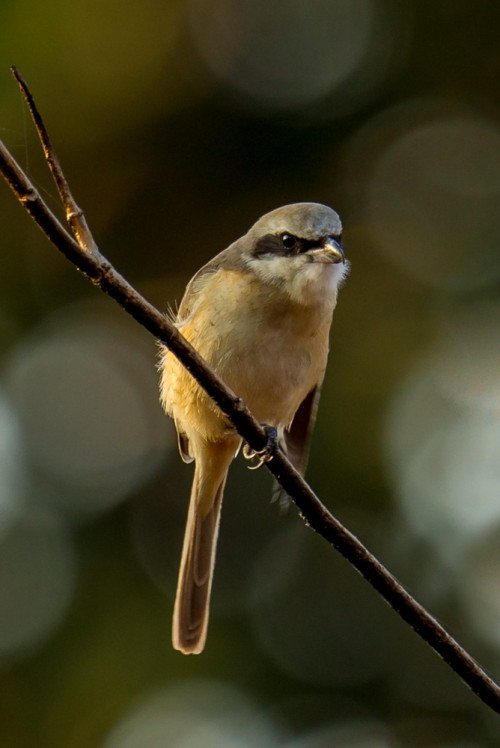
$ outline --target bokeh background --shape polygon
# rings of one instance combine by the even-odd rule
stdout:
[[[59,205],[9,65],[16,64],[31,84],[73,189],[106,256],[161,310],[180,300],[186,281],[200,265],[242,233],[264,212],[291,201],[318,200],[337,208],[345,224],[345,248],[353,267],[334,318],[329,364],[307,477],[327,504],[498,679],[500,671],[500,4],[483,0],[252,0],[148,0],[144,2],[3,0],[0,9],[0,135],[56,211]],[[284,520],[270,502],[271,480],[264,470],[250,474],[241,460],[232,467],[223,515],[208,646],[202,657],[183,657],[170,647],[170,621],[191,473],[178,457],[172,425],[157,405],[156,345],[149,335],[75,271],[44,239],[5,186],[0,185],[0,744],[9,748],[161,748],[475,747],[500,745],[500,723],[340,557],[292,513]]]

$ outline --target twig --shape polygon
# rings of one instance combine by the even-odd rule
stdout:
[[[78,241],[67,232],[52,213],[2,142],[0,140],[0,171],[20,202],[57,249],[91,280],[120,304],[130,315],[170,349],[228,417],[253,450],[259,451],[265,447],[267,435],[240,398],[235,395],[211,369],[168,319],[137,292],[98,251],[81,210],[69,211],[68,221]],[[500,714],[500,688],[475,661],[425,609],[409,594],[392,574],[368,551],[366,547],[329,512],[279,449],[267,466],[298,507],[305,521],[347,559],[413,629],[427,642],[462,679],[483,702]],[[68,206],[76,206],[42,121],[26,84],[18,72],[13,70],[28,102],[50,166],[68,214]]]
[[[46,161],[53,176],[66,213],[66,218],[78,243],[84,251],[97,253],[98,249],[87,223],[83,212],[74,199],[54,149],[43,121],[38,111],[31,93],[24,79],[16,67],[12,65],[11,70],[20,87],[36,127],[37,132],[41,142]]]

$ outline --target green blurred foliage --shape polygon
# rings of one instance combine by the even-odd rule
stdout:
[[[474,631],[457,591],[460,562],[446,557],[403,516],[384,445],[389,404],[435,343],[442,316],[481,302],[498,301],[498,276],[488,264],[481,285],[428,285],[380,248],[381,235],[392,241],[386,226],[377,233],[365,204],[387,144],[408,127],[433,120],[429,110],[476,116],[499,128],[500,5],[484,0],[354,3],[357,14],[365,10],[374,25],[367,59],[352,62],[356,76],[318,99],[276,109],[221,73],[227,39],[220,38],[221,58],[212,67],[192,28],[195,17],[224,11],[230,62],[244,47],[235,4],[152,0],[141,3],[5,0],[0,7],[0,134],[55,211],[61,214],[34,132],[7,67],[16,63],[33,90],[75,195],[104,254],[161,310],[176,304],[195,269],[246,230],[261,213],[292,201],[319,200],[339,210],[345,225],[345,248],[353,269],[341,295],[332,330],[332,355],[324,386],[308,476],[320,497],[498,677],[500,649]],[[55,253],[5,188],[0,189],[0,294],[0,396],[12,408],[20,454],[12,495],[0,539],[0,581],[11,567],[2,555],[2,539],[23,517],[58,516],[75,558],[74,589],[58,619],[37,639],[4,653],[0,673],[0,743],[10,747],[84,748],[147,745],[112,731],[151,694],[166,692],[165,713],[190,695],[175,688],[225,683],[234,695],[235,713],[264,720],[257,731],[227,745],[374,745],[370,737],[390,746],[498,745],[498,728],[492,716],[348,567],[293,515],[283,522],[269,503],[270,478],[233,466],[223,516],[208,647],[201,657],[185,658],[170,649],[170,618],[191,473],[175,454],[171,425],[151,403],[156,398],[154,345]],[[44,340],[69,340],[75,304],[84,329],[76,341],[103,335],[96,357],[112,346],[113,376],[128,377],[146,411],[150,467],[115,503],[105,504],[105,488],[71,486],[62,473],[51,479],[43,459],[51,433],[50,417],[34,445],[30,417],[38,397],[49,403],[51,368],[39,376],[26,357]],[[92,394],[70,423],[90,442],[102,409],[91,416]],[[64,509],[87,490],[104,509],[89,513]],[[344,2],[316,3],[335,30],[335,11],[354,26]],[[199,737],[164,739],[153,745],[205,745]],[[267,53],[280,41],[266,39],[265,13],[255,21]],[[241,68],[254,84],[260,50]],[[140,416],[115,427],[128,433],[142,423]],[[6,435],[0,457],[8,463],[13,437]],[[32,389],[28,407],[16,365]],[[59,374],[71,390],[71,360]],[[496,199],[489,201],[483,221],[497,213]],[[401,193],[417,178],[413,172],[402,177]],[[490,251],[498,257],[500,237],[493,232]],[[306,735],[329,729],[313,743]],[[302,29],[293,28],[290,38],[300,41]],[[314,44],[306,38],[306,53],[315,54]],[[285,46],[291,61],[299,49]],[[403,107],[418,102],[416,115]],[[353,726],[366,726],[368,738]]]

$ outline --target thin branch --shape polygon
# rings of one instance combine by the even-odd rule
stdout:
[[[86,221],[83,211],[76,203],[61,167],[58,157],[52,145],[47,131],[41,116],[38,111],[32,95],[26,82],[16,67],[12,66],[11,71],[19,85],[37,130],[42,146],[46,160],[55,182],[66,213],[66,218],[79,245],[88,252],[97,253],[98,249]]]
[[[20,202],[57,249],[93,282],[114,299],[137,321],[170,349],[233,423],[239,433],[252,449],[259,451],[265,446],[267,439],[266,433],[243,403],[210,368],[164,314],[155,308],[132,287],[95,248],[95,242],[80,244],[63,228],[4,145],[0,140],[0,171]],[[348,531],[325,507],[282,452],[278,450],[271,461],[265,464],[294,501],[307,524],[338,550],[382,596],[393,608],[444,660],[462,679],[483,702],[500,714],[500,688],[475,661],[450,635],[438,621],[423,608],[353,534]],[[61,182],[64,195],[71,194],[56,156],[27,86],[23,80],[22,88],[30,106],[49,164],[57,164],[53,177]],[[22,81],[21,76],[15,71],[17,80]],[[85,219],[78,209],[79,220]],[[61,197],[67,208],[67,197]]]

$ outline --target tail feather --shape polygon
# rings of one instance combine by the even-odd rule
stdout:
[[[173,632],[172,636],[174,648],[186,654],[199,654],[203,649],[206,641],[209,612],[209,607],[223,491],[226,479],[226,474],[219,485],[207,511],[205,497],[200,496],[202,483],[199,478],[198,469],[196,469],[193,484],[184,541],[173,618]]]

